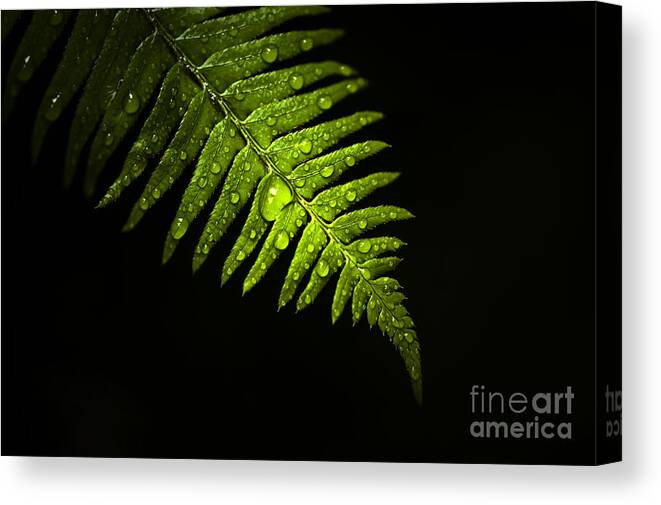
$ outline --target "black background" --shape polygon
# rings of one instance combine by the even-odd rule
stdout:
[[[31,122],[58,58],[50,59],[23,91],[16,111],[2,129],[2,454],[150,457],[586,463],[592,458],[593,317],[594,7],[588,4],[497,4],[428,6],[340,7],[325,17],[305,21],[304,26],[337,26],[347,29],[345,40],[315,52],[319,60],[332,57],[359,69],[372,86],[341,104],[328,117],[342,116],[360,109],[385,111],[387,119],[353,137],[383,139],[394,147],[354,168],[353,177],[375,170],[398,170],[404,174],[392,187],[376,193],[369,202],[401,204],[413,211],[418,218],[386,229],[409,242],[397,275],[405,287],[423,345],[424,407],[416,406],[400,357],[384,336],[363,322],[353,329],[348,314],[330,327],[331,288],[306,312],[276,311],[277,295],[293,250],[286,253],[257,288],[242,299],[241,282],[250,262],[221,290],[220,269],[232,243],[226,240],[194,277],[190,271],[192,248],[203,223],[192,228],[169,265],[160,266],[161,247],[178,203],[173,190],[132,234],[119,231],[141,188],[140,184],[113,208],[97,211],[81,195],[80,182],[68,193],[60,185],[70,111],[52,128],[38,165],[29,165]],[[573,441],[476,441],[469,438],[471,384],[484,384],[495,391],[559,391],[572,384],[576,395]],[[2,46],[4,76],[25,23]],[[129,146],[125,144],[110,165],[118,168]],[[103,185],[112,181],[114,171],[108,170]]]

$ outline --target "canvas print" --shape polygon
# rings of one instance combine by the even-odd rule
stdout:
[[[373,461],[599,464],[620,459],[619,280],[620,8],[604,3],[212,7],[2,11],[2,454],[11,455]]]

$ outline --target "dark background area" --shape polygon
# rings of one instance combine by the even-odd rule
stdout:
[[[305,26],[338,26],[348,30],[343,41],[305,56],[307,60],[333,58],[359,69],[372,85],[332,110],[327,119],[361,110],[382,110],[387,119],[355,135],[352,140],[383,139],[394,147],[352,169],[351,178],[376,170],[398,170],[403,177],[365,202],[401,204],[416,213],[417,219],[382,229],[409,242],[396,276],[405,287],[423,346],[424,406],[416,406],[403,364],[388,340],[364,321],[353,329],[348,312],[333,328],[330,323],[331,289],[327,288],[314,305],[296,316],[291,308],[276,312],[276,301],[293,249],[287,251],[256,289],[242,299],[240,282],[252,263],[247,262],[227,286],[220,289],[220,268],[241,225],[240,218],[197,275],[191,275],[190,259],[203,222],[192,228],[168,266],[160,266],[162,246],[186,178],[128,235],[119,231],[142,187],[139,183],[116,207],[98,211],[81,196],[80,179],[69,193],[60,186],[71,108],[51,130],[38,165],[30,166],[30,134],[35,113],[58,59],[51,57],[21,94],[18,107],[2,131],[2,454],[146,457],[585,463],[592,457],[593,319],[594,6],[587,4],[494,4],[476,5],[337,7],[326,17],[305,20]],[[560,391],[572,384],[577,400],[573,440],[476,441],[469,438],[470,386],[483,383],[492,391]],[[4,76],[24,23],[1,46]],[[110,183],[130,146],[126,142],[112,161],[101,186]]]

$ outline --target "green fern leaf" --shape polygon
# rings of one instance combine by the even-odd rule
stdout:
[[[364,317],[390,339],[403,358],[418,402],[422,395],[419,340],[400,283],[390,276],[401,260],[396,255],[405,243],[393,236],[366,236],[375,227],[414,217],[409,211],[392,205],[379,205],[350,210],[373,192],[396,181],[398,172],[378,172],[342,182],[345,173],[389,145],[373,140],[338,146],[343,140],[382,118],[381,113],[365,111],[322,122],[312,122],[343,100],[368,85],[351,67],[334,61],[284,63],[336,40],[343,32],[335,29],[276,31],[290,20],[323,14],[329,10],[320,6],[252,8],[226,14],[215,8],[91,10],[87,11],[43,11],[34,13],[11,66],[5,91],[3,112],[9,112],[18,93],[44,59],[59,36],[70,28],[68,43],[42,100],[34,127],[33,158],[37,158],[51,126],[80,91],[64,162],[64,182],[71,185],[85,148],[89,143],[89,156],[85,163],[83,191],[93,197],[100,176],[123,139],[132,140],[128,155],[97,206],[104,207],[121,198],[125,189],[150,173],[123,229],[134,230],[147,212],[169,194],[180,177],[188,179],[164,243],[163,262],[168,261],[206,207],[210,207],[193,255],[193,271],[199,269],[247,206],[248,214],[221,271],[221,285],[229,281],[255,252],[243,284],[244,295],[256,287],[279,258],[293,251],[277,304],[280,310],[297,296],[297,312],[309,306],[337,274],[331,310],[332,324],[341,317],[349,303],[354,326]],[[16,23],[19,14],[2,12],[3,38]]]

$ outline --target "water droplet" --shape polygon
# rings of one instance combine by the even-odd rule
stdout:
[[[152,190],[152,196],[154,199],[158,199],[160,197],[161,193],[159,188],[157,187]]]
[[[341,74],[344,76],[348,76],[352,74],[352,69],[349,67],[345,65],[341,65],[339,69]]]
[[[112,133],[111,132],[107,132],[104,139],[104,145],[109,146],[114,142],[114,138]]]
[[[207,184],[208,180],[206,177],[200,177],[197,182],[197,183],[200,188],[204,188]]]
[[[303,223],[304,222],[300,219],[296,219],[295,223],[297,227],[301,227]]]
[[[364,240],[359,242],[358,247],[359,252],[363,253],[367,253],[371,250],[371,244],[368,240]]]
[[[291,88],[295,90],[299,90],[303,87],[304,83],[304,79],[303,76],[297,73],[294,73],[289,77],[288,82]]]
[[[221,171],[221,167],[219,163],[217,162],[213,162],[210,170],[212,174],[217,174]]]
[[[287,248],[289,244],[289,235],[284,230],[280,230],[277,234],[274,240],[274,247],[279,250],[283,250]]]
[[[328,110],[332,105],[332,99],[327,95],[323,95],[318,99],[317,104],[322,110]]]
[[[363,230],[366,229],[366,228],[368,224],[367,220],[363,219],[364,220],[360,220],[358,223],[359,228]]]
[[[321,277],[326,277],[329,273],[330,269],[327,261],[323,259],[321,259],[317,265],[316,270],[317,274]]]
[[[357,195],[355,190],[350,190],[346,193],[345,197],[347,201],[351,202],[355,201]]]
[[[187,158],[187,152],[182,150],[179,156],[180,160],[185,161]]]
[[[274,221],[285,206],[291,202],[293,198],[291,190],[284,180],[274,174],[270,174],[267,188],[262,194],[260,198],[260,211],[264,219],[268,221]]]
[[[320,176],[327,178],[331,176],[335,170],[332,166],[328,166],[323,168],[318,172],[322,175]]]
[[[244,260],[246,256],[244,251],[242,250],[240,250],[237,254],[237,260],[242,261]]]
[[[239,31],[236,27],[232,26],[229,31],[229,35],[232,37],[236,37],[238,35]]]
[[[355,93],[358,89],[358,88],[355,82],[352,81],[352,82],[347,83],[346,87],[347,91],[351,93]]]
[[[33,73],[34,69],[32,62],[31,56],[29,55],[24,58],[24,59],[20,70],[17,75],[18,80],[24,82],[30,79]]]
[[[276,61],[278,57],[278,47],[272,44],[270,44],[262,49],[261,56],[263,60],[267,63],[272,63]]]
[[[312,143],[309,139],[305,138],[298,144],[298,148],[301,152],[305,154],[309,154],[311,152],[312,148]]]
[[[50,17],[49,22],[50,26],[55,26],[59,25],[62,21],[63,19],[63,15],[61,11],[59,10],[54,10]]]
[[[267,126],[271,127],[275,125],[277,123],[277,119],[274,117],[268,117],[266,120],[266,122]]]
[[[308,253],[313,253],[315,249],[315,248],[313,244],[309,244],[306,249]]]
[[[251,164],[250,162],[246,162],[244,165],[244,170],[245,172],[249,172],[251,169]]]
[[[178,240],[182,238],[186,232],[189,225],[189,223],[187,219],[183,217],[178,217],[173,223],[171,229],[171,234],[174,239]]]
[[[304,186],[305,184],[305,179],[303,178],[298,178],[293,180],[293,182],[296,187],[300,188]]]
[[[54,121],[58,118],[61,113],[62,109],[62,105],[60,101],[59,101],[61,97],[61,93],[58,93],[52,97],[48,105],[48,109],[45,116],[48,121]]]
[[[305,295],[305,296],[304,300],[306,304],[310,304],[311,303],[311,299],[310,295]]]
[[[143,197],[140,200],[139,204],[140,208],[144,211],[148,210],[149,206],[149,202],[147,198]]]
[[[240,196],[238,192],[231,192],[230,197],[230,201],[231,203],[236,205],[240,200]]]
[[[356,162],[356,160],[354,156],[348,155],[350,156],[345,157],[344,161],[347,166],[350,167],[354,166]]]
[[[310,38],[302,38],[300,42],[300,46],[303,51],[308,51],[312,49],[314,44],[313,40]]]
[[[396,219],[397,215],[397,213],[393,211],[394,212],[390,212],[389,215],[390,219]]]
[[[126,102],[124,105],[124,109],[127,114],[135,114],[140,107],[140,98],[134,93],[130,92],[126,98]]]

